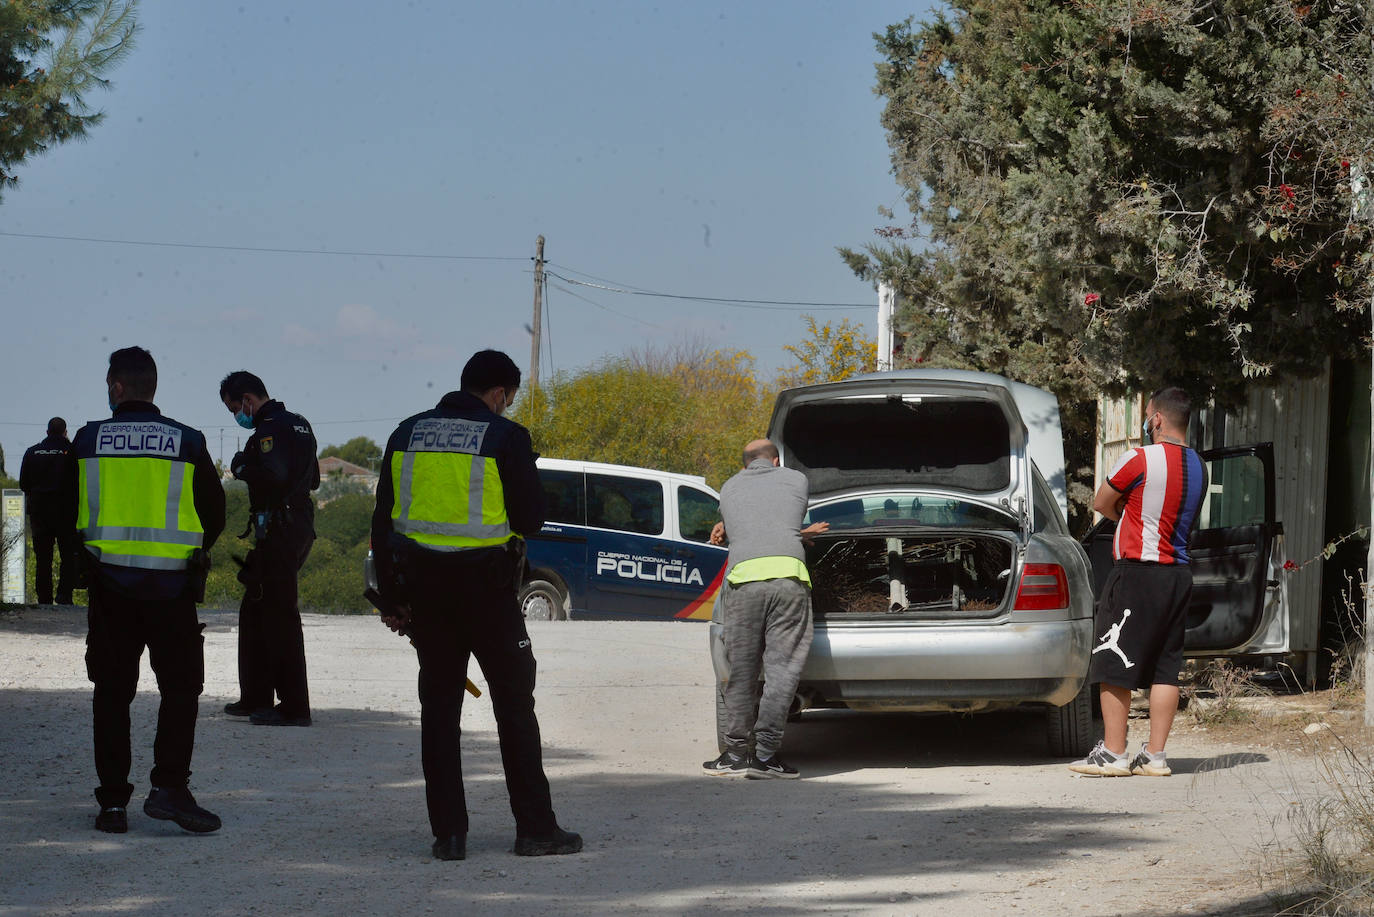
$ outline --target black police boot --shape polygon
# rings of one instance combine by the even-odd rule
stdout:
[[[127,813],[125,807],[109,806],[101,809],[95,820],[95,828],[100,831],[108,833],[126,833],[128,829]]]
[[[582,851],[583,841],[579,834],[556,827],[547,835],[524,837],[517,836],[513,850],[516,855],[525,856],[536,856],[574,854]]]
[[[184,829],[196,833],[208,833],[218,830],[221,826],[221,819],[198,805],[188,788],[182,787],[165,789],[153,787],[144,804],[144,812],[154,819],[171,820]]]
[[[455,835],[436,839],[432,846],[432,855],[437,859],[447,861],[465,860],[465,835]]]

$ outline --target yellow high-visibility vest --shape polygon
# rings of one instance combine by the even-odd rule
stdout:
[[[77,528],[83,532],[87,549],[92,551],[101,564],[153,570],[186,570],[191,552],[203,545],[204,530],[193,501],[193,464],[176,459],[143,455],[99,455],[78,459],[79,498]]]
[[[411,440],[414,451],[393,452],[389,470],[395,496],[391,512],[394,531],[432,550],[452,552],[504,544],[513,537],[506,511],[503,488],[495,458],[480,454],[486,423],[454,418],[426,418],[416,422]]]

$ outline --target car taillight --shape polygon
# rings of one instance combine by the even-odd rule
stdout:
[[[1066,575],[1062,566],[1055,564],[1037,564],[1032,563],[1024,566],[1019,585],[1013,610],[1045,610],[1065,608],[1069,603],[1069,595]]]

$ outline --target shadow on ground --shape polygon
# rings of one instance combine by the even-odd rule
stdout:
[[[1068,852],[1123,842],[1118,816],[1084,808],[1048,808],[1017,801],[960,809],[958,794],[916,793],[879,784],[814,781],[801,793],[792,782],[711,779],[629,766],[598,769],[580,749],[547,748],[546,759],[584,772],[554,781],[555,801],[566,823],[588,837],[582,856],[523,860],[508,854],[513,834],[494,733],[471,730],[463,736],[472,823],[468,862],[442,865],[429,857],[415,718],[400,713],[324,708],[311,729],[253,727],[202,704],[192,786],[202,804],[223,816],[225,828],[211,836],[191,836],[143,816],[138,806],[146,791],[157,696],[144,690],[133,704],[136,793],[127,836],[94,832],[87,691],[0,691],[6,736],[0,744],[0,767],[11,778],[0,808],[1,897],[11,914],[107,912],[235,914],[282,911],[376,913],[481,905],[487,913],[809,913],[893,903],[889,891],[869,896],[863,885],[876,877],[913,876],[902,902],[930,904],[946,892],[923,891],[915,878],[937,871],[992,873],[1009,868],[1051,867]],[[984,737],[929,756],[1000,757]],[[759,874],[759,844],[780,845],[792,851]],[[828,757],[823,750],[805,754],[807,765],[824,774]],[[857,740],[843,721],[816,727],[836,730],[834,741]],[[796,887],[815,883],[826,889],[810,906]],[[868,753],[881,765],[891,752],[875,745]],[[847,761],[867,753],[851,746],[842,753]],[[833,818],[840,810],[862,818]]]

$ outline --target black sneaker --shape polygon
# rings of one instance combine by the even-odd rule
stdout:
[[[512,852],[521,856],[537,856],[574,854],[582,851],[583,841],[579,834],[556,827],[550,835],[539,837],[517,837]]]
[[[248,717],[259,708],[252,707],[243,701],[236,701],[226,704],[223,709],[225,713],[233,716],[244,717]]]
[[[712,776],[733,777],[744,777],[749,768],[749,758],[727,750],[714,760],[703,762],[703,769],[705,773]]]
[[[751,779],[795,779],[799,777],[799,770],[783,762],[779,755],[775,754],[771,758],[765,759],[755,758],[748,766],[746,776]]]
[[[166,789],[153,787],[144,804],[144,812],[154,819],[171,820],[184,829],[196,833],[208,833],[218,830],[221,826],[221,818],[198,806],[189,789],[184,787]]]
[[[124,807],[111,806],[102,808],[95,820],[95,828],[100,831],[110,833],[126,833],[128,829],[127,813]]]

